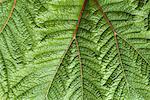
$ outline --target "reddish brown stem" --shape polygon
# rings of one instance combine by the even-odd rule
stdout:
[[[103,16],[103,17],[109,26],[111,30],[112,30],[114,34],[114,38],[116,43],[116,47],[118,54],[119,60],[124,74],[124,76],[128,85],[129,85],[127,80],[123,66],[122,59],[121,60],[121,55],[119,45],[117,37],[117,33],[114,28],[112,24],[106,14],[103,10],[101,6],[98,1],[99,0],[94,0],[94,1],[96,4],[99,10]],[[129,87],[128,90],[129,92]]]
[[[78,18],[78,22],[76,26],[76,28],[73,34],[73,40],[75,40],[76,45],[77,49],[77,53],[79,54],[77,54],[79,59],[80,65],[80,70],[81,78],[82,90],[81,88],[82,92],[82,100],[84,100],[83,97],[83,68],[81,59],[80,50],[78,42],[76,38],[76,33],[77,35],[78,30],[81,20],[81,19],[83,15],[83,13],[87,4],[88,0],[84,0],[84,2],[81,10]]]
[[[0,34],[2,32],[8,23],[8,22],[12,16],[14,10],[16,5],[16,1],[18,0],[14,0],[14,2],[11,10],[8,17],[0,29]]]
[[[73,39],[77,38],[76,37],[77,32],[79,27],[79,23],[80,24],[83,13],[84,10],[88,1],[89,0],[85,0],[83,4],[82,8],[79,15],[78,20],[75,31],[74,31],[73,35]]]
[[[97,6],[99,11],[100,11],[103,16],[103,17],[109,26],[112,31],[113,31],[115,40],[116,42],[116,47],[118,51],[119,52],[120,52],[119,49],[118,41],[117,37],[117,33],[114,28],[112,24],[106,14],[103,10],[101,6],[98,1],[99,0],[94,0]]]

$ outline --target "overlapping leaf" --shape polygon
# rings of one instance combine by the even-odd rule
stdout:
[[[0,3],[0,99],[5,100],[149,100],[150,96],[150,57],[149,47],[150,28],[149,21],[150,13],[149,0],[2,0]]]

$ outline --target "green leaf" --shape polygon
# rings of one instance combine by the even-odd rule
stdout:
[[[149,100],[150,96],[150,20],[150,0],[0,0],[0,100]]]

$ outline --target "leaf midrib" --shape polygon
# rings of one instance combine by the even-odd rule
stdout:
[[[81,76],[82,90],[82,100],[84,100],[83,97],[83,70],[81,58],[80,53],[79,45],[76,37],[78,37],[76,35],[78,31],[82,16],[85,8],[88,1],[89,0],[84,0],[84,2],[82,6],[82,8],[79,15],[77,25],[76,23],[76,28],[74,32],[73,31],[73,35],[68,47],[65,51],[63,56],[62,57],[62,58],[59,65],[56,69],[56,71],[51,82],[50,82],[49,86],[47,90],[46,97],[45,99],[48,99],[48,94],[54,80],[54,78],[55,78],[60,67],[63,62],[64,59],[66,55],[74,41],[75,41],[76,46],[78,54],[77,53],[80,64],[80,72]]]
[[[138,50],[133,47],[135,46],[133,46],[128,42],[127,41],[127,40],[122,37],[123,36],[118,35],[116,31],[111,22],[104,11],[103,10],[101,6],[98,1],[99,0],[94,0],[97,6],[99,11],[100,11],[103,16],[103,17],[109,26],[111,30],[112,30],[114,34],[114,38],[116,43],[116,47],[117,49],[118,55],[122,70],[124,74],[125,79],[128,86],[128,93],[130,94],[129,90],[130,92],[129,86],[130,88],[130,84],[128,82],[125,71],[123,65],[121,56],[118,42],[117,36],[124,40],[125,42],[137,52],[137,54],[139,54],[142,59],[150,66],[150,63],[143,57],[141,53],[137,51]]]
[[[128,92],[130,95],[129,90],[129,84],[127,80],[127,79],[123,65],[120,51],[118,42],[117,35],[118,35],[115,29],[109,19],[106,14],[103,10],[102,6],[99,4],[98,0],[94,0],[97,6],[99,11],[100,11],[103,16],[103,17],[107,23],[114,34],[114,38],[116,43],[116,47],[117,51],[120,64],[124,75],[124,77],[128,86]]]

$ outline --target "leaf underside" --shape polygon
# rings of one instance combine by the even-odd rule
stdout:
[[[150,0],[0,0],[0,100],[149,100],[150,98],[150,6]]]

